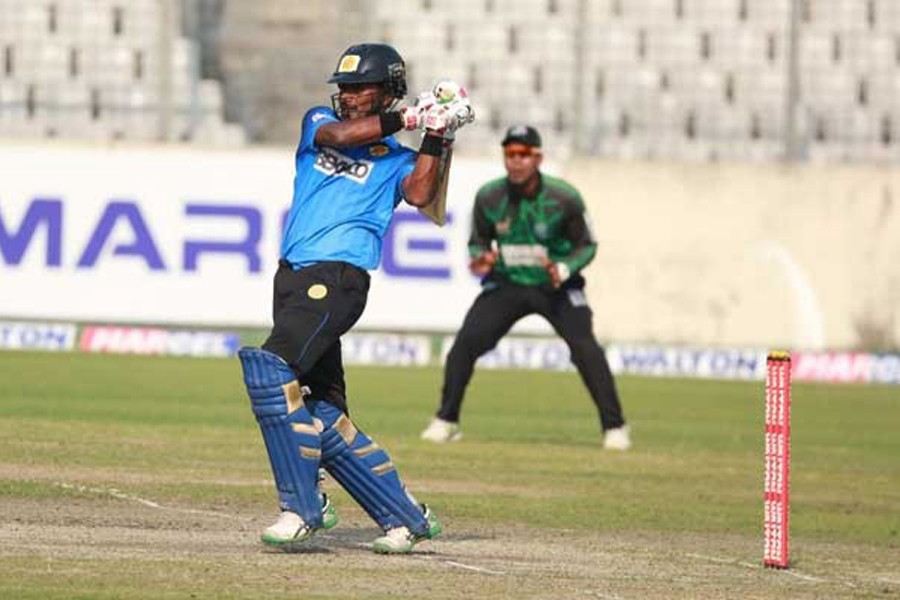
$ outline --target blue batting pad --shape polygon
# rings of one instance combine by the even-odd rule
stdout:
[[[311,401],[308,406],[314,416],[322,421],[325,430],[321,433],[322,447],[322,464],[378,525],[385,530],[405,525],[413,534],[424,535],[428,530],[428,524],[420,508],[408,495],[387,453],[354,425],[348,416],[326,401]]]
[[[318,471],[321,454],[321,439],[303,399],[299,384],[288,364],[278,356],[263,349],[244,347],[238,353],[243,369],[244,379],[251,402],[252,409],[260,426],[270,460],[282,509],[296,512],[311,527],[322,527],[322,507],[318,487]]]

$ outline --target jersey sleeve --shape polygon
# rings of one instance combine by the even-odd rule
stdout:
[[[593,260],[596,253],[597,244],[594,238],[584,203],[580,196],[575,192],[572,198],[566,204],[566,212],[564,232],[565,237],[572,243],[572,251],[562,260],[572,273],[578,272]]]
[[[468,248],[470,256],[474,258],[491,249],[491,243],[494,237],[494,233],[493,226],[485,213],[484,206],[484,187],[476,195],[473,209],[471,229],[470,237],[468,243]]]
[[[324,124],[338,121],[338,120],[332,109],[322,106],[309,109],[303,118],[298,152],[310,149],[315,146],[315,137],[318,130]]]

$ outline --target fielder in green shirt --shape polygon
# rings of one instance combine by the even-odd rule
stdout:
[[[459,440],[462,435],[459,424],[462,400],[478,358],[493,348],[519,319],[532,314],[543,315],[568,345],[572,360],[590,393],[599,413],[605,449],[626,450],[631,446],[629,429],[625,422],[613,377],[604,352],[593,334],[592,313],[583,290],[585,283],[580,271],[595,257],[596,246],[581,197],[576,189],[561,179],[541,173],[542,152],[540,135],[532,126],[520,125],[509,128],[502,142],[507,176],[488,182],[476,194],[469,245],[471,272],[482,277],[482,291],[469,310],[447,358],[440,408],[428,427],[422,433],[422,438],[439,443]]]

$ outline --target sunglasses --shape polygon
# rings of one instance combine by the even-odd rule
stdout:
[[[533,149],[529,148],[523,149],[510,149],[504,150],[504,156],[511,159],[516,158],[527,158],[533,156],[537,154]]]

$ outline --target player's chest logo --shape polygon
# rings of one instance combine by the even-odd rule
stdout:
[[[536,239],[541,240],[546,240],[548,236],[549,232],[549,227],[547,223],[542,221],[539,221],[533,224],[533,231]]]
[[[497,222],[495,226],[497,234],[502,235],[506,235],[510,232],[511,224],[511,220],[508,216],[504,220]]]
[[[322,147],[317,155],[315,165],[315,169],[329,176],[344,177],[362,185],[366,182],[374,167],[374,162],[368,160],[351,158],[330,147]]]

